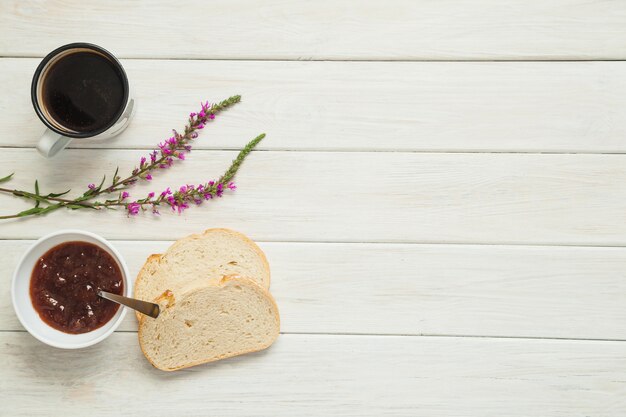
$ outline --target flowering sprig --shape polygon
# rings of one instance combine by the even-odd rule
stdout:
[[[131,196],[126,192],[122,192],[117,201],[113,200],[103,203],[97,202],[93,203],[95,208],[121,206],[125,207],[129,215],[135,215],[142,211],[150,210],[155,214],[160,214],[159,209],[160,206],[169,206],[174,211],[181,213],[192,205],[201,205],[204,201],[222,197],[226,190],[234,191],[237,187],[232,180],[238,169],[247,156],[265,136],[265,134],[261,134],[245,146],[240,152],[224,175],[217,180],[210,181],[206,183],[197,185],[187,184],[180,186],[176,191],[172,191],[169,187],[159,193],[151,192],[143,199],[133,200],[128,200]]]
[[[174,130],[172,136],[158,144],[158,149],[153,150],[147,157],[142,157],[129,176],[125,178],[119,177],[117,168],[109,185],[105,186],[106,176],[101,180],[100,184],[90,183],[83,194],[73,199],[63,198],[70,190],[60,193],[40,194],[38,181],[35,181],[35,192],[14,189],[0,188],[0,193],[9,193],[25,199],[34,200],[35,207],[12,215],[0,216],[0,219],[5,219],[45,214],[63,207],[71,209],[114,209],[122,206],[129,215],[137,215],[140,211],[150,209],[154,214],[159,214],[158,206],[165,205],[180,213],[192,204],[200,204],[204,201],[222,196],[225,190],[235,190],[235,186],[231,181],[244,159],[266,135],[260,135],[249,143],[242,150],[226,172],[219,180],[197,185],[184,185],[173,193],[169,188],[155,196],[154,192],[149,193],[144,199],[132,200],[127,189],[140,180],[150,181],[158,170],[169,168],[178,160],[184,160],[186,155],[191,149],[191,142],[198,137],[198,130],[202,130],[219,112],[239,102],[241,96],[234,96],[216,104],[202,103],[199,111],[190,114],[183,133]],[[118,193],[117,197],[104,200],[96,200],[97,197]],[[0,183],[8,181],[12,178],[13,174],[0,179]]]
[[[168,205],[173,210],[181,213],[193,204],[198,205],[202,204],[204,201],[222,197],[225,189],[236,190],[236,186],[231,181],[225,188],[222,182],[210,181],[208,183],[196,185],[189,184],[181,186],[177,191],[172,192],[169,187],[163,191],[155,199],[155,192],[150,192],[146,198],[127,203],[126,207],[129,215],[136,215],[142,210],[146,210],[150,209],[154,214],[159,214],[158,205]]]

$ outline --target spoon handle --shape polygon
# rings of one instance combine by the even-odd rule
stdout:
[[[159,305],[154,303],[143,301],[103,291],[98,291],[98,296],[128,307],[141,313],[149,316],[155,318],[157,318],[160,312]]]

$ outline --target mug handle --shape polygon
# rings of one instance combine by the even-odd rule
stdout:
[[[56,155],[60,151],[69,145],[72,139],[68,137],[60,135],[54,132],[47,128],[37,145],[37,149],[40,154],[46,158],[50,158]]]

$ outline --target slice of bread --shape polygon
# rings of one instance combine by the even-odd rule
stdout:
[[[134,297],[141,300],[152,301],[167,289],[177,293],[180,288],[195,280],[208,282],[219,281],[223,276],[234,275],[249,277],[266,289],[270,286],[270,271],[268,262],[262,250],[251,240],[241,233],[226,229],[208,229],[204,233],[191,235],[177,241],[162,255],[150,255],[137,277],[134,287]]]
[[[271,345],[279,335],[280,320],[277,306],[270,293],[250,279],[230,276],[209,284],[199,284],[197,280],[178,292],[166,291],[157,299],[162,311],[157,319],[146,317],[140,321],[139,334],[139,342],[144,355],[156,368],[166,371],[172,371],[247,353],[263,350]]]

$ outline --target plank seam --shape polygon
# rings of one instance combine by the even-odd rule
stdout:
[[[485,339],[496,340],[500,339],[509,340],[542,341],[552,341],[589,342],[606,342],[625,343],[626,339],[598,338],[577,338],[559,337],[537,336],[522,336],[500,335],[485,335],[441,334],[430,334],[426,333],[422,334],[398,333],[381,334],[379,333],[360,333],[340,332],[336,333],[318,332],[280,332],[281,335],[310,336],[318,336],[322,337],[326,336],[337,337],[379,337],[383,338],[387,337],[396,338],[400,337],[421,338],[469,339]],[[19,333],[17,334],[27,333],[27,330],[0,330],[0,333]],[[117,330],[113,333],[126,334],[136,334],[138,331],[130,330]]]
[[[467,154],[471,155],[478,154],[505,154],[552,155],[626,155],[626,151],[622,150],[618,151],[573,151],[507,150],[465,150],[429,149],[412,150],[410,149],[382,149],[372,148],[350,149],[324,149],[302,148],[297,149],[293,148],[274,148],[270,149],[256,149],[252,152],[285,152],[328,153],[375,153],[440,154],[463,155]],[[68,147],[67,150],[98,150],[133,151],[150,151],[155,148],[152,147]],[[194,151],[239,151],[241,147],[209,147],[207,148],[195,148]],[[0,149],[35,150],[35,147],[26,146],[4,145],[0,145]]]
[[[426,241],[365,241],[361,240],[357,241],[347,241],[295,240],[277,240],[255,239],[255,242],[260,243],[308,244],[341,245],[403,245],[426,246],[447,246],[456,247],[460,246],[475,247],[513,247],[517,248],[521,247],[570,248],[609,249],[626,249],[626,244],[617,244],[613,245],[601,244],[550,243],[494,242],[448,242]],[[171,243],[176,240],[151,239],[107,238],[108,241],[115,242],[138,242]],[[38,238],[0,237],[0,242],[34,242]]]
[[[299,57],[291,58],[287,57],[277,58],[233,57],[207,58],[169,57],[148,57],[116,55],[119,58],[125,60],[145,60],[149,61],[153,60],[168,61],[234,61],[257,62],[368,62],[372,63],[397,62],[417,63],[424,62],[449,63],[470,63],[474,62],[481,63],[509,63],[527,62],[531,63],[535,62],[539,63],[550,62],[625,62],[626,59],[622,57],[610,58],[603,58],[595,57],[574,59],[576,58],[555,58],[535,59],[522,57],[518,58],[509,58],[483,59],[479,58],[471,59],[439,59],[417,58],[307,58]],[[42,59],[46,54],[26,54],[22,55],[0,54],[0,59]]]
[[[271,149],[255,149],[251,152],[302,153],[366,153],[425,154],[474,155],[478,154],[525,155],[569,155],[573,156],[582,155],[626,155],[626,150],[612,151],[598,151],[598,152],[586,150],[582,151],[520,150],[471,150],[423,149],[418,150],[404,149],[378,149],[372,148],[350,149],[324,149],[302,148],[298,149],[292,148],[273,148]],[[120,151],[152,151],[155,147],[97,147],[68,147],[67,150],[82,151],[99,151],[103,150]],[[219,147],[213,148],[210,147],[206,148],[193,148],[194,152],[232,152],[241,151],[240,147]],[[29,146],[0,145],[0,149],[21,150],[26,150],[33,151],[37,148]]]

